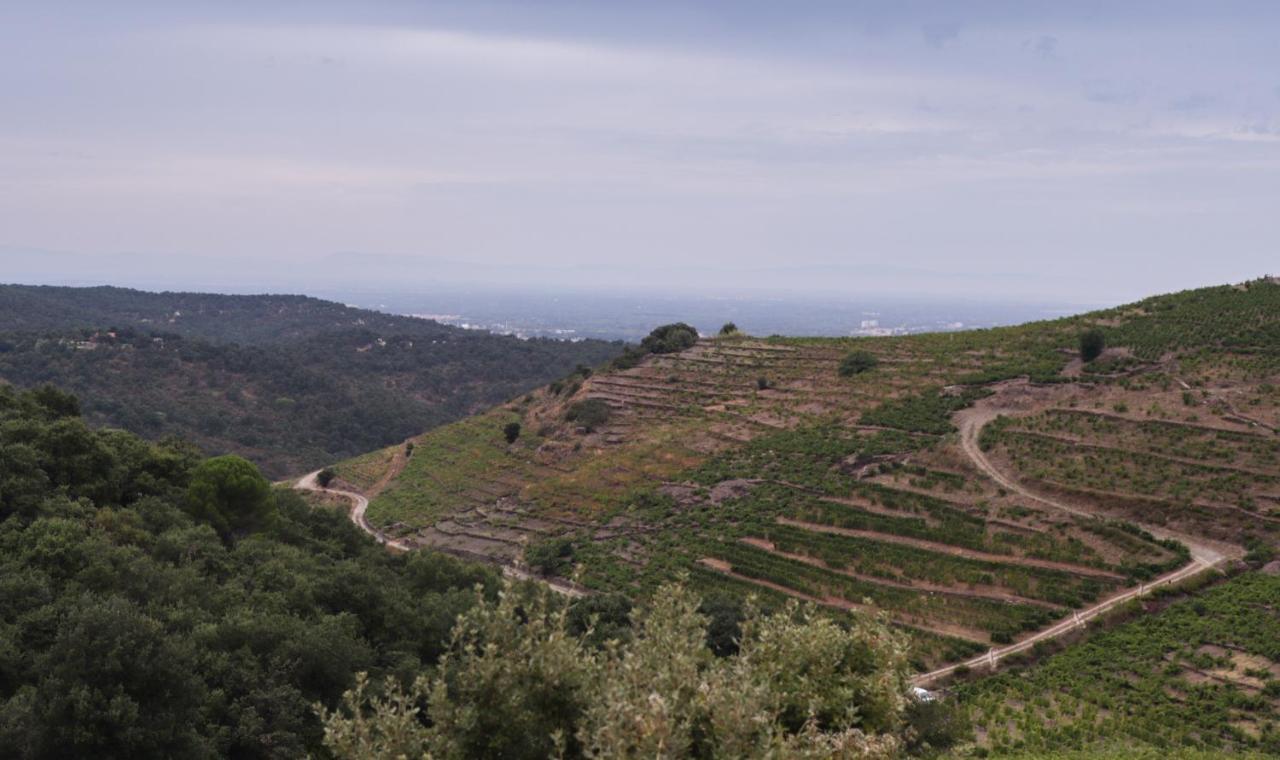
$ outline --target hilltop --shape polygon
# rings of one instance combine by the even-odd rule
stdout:
[[[563,577],[590,589],[643,596],[664,580],[683,574],[704,594],[811,600],[836,615],[878,613],[912,637],[912,660],[930,685],[1005,661],[1039,657],[1085,628],[1185,584],[1213,584],[1226,573],[1260,578],[1243,593],[1219,593],[1210,610],[1230,609],[1275,589],[1273,577],[1247,572],[1274,557],[1280,531],[1280,285],[1261,280],[1162,296],[1106,311],[1009,328],[903,337],[851,339],[755,338],[735,333],[695,340],[677,324],[656,332],[647,346],[594,371],[583,370],[480,414],[336,466],[340,484],[371,496],[367,517],[373,527],[400,542]],[[1171,693],[1190,694],[1210,667],[1228,668],[1217,678],[1229,723],[1213,731],[1202,725],[1179,733],[1186,746],[1247,748],[1275,742],[1275,688],[1262,686],[1280,678],[1280,654],[1209,625],[1204,635],[1210,650],[1170,650],[1160,677]],[[1159,747],[1142,726],[1114,725],[1096,692],[1077,695],[1072,714],[1052,713],[1075,729],[1034,746],[1061,750],[1073,734]],[[995,727],[1006,704],[1025,704],[1027,693],[990,689],[976,714],[980,746],[997,750],[1027,746],[1029,727]],[[1098,356],[1081,357],[1082,333],[1102,331]],[[1168,711],[1189,710],[1193,699],[1165,697]],[[1155,668],[1148,657],[1132,678],[1145,684]],[[1239,651],[1242,659],[1213,666],[1221,651]]]
[[[338,330],[365,329],[372,332],[403,334],[426,339],[456,334],[457,329],[429,321],[352,307],[308,296],[280,294],[238,295],[191,292],[151,292],[112,286],[87,287],[0,285],[0,322],[7,332],[62,332],[80,329],[96,330],[126,327],[211,342],[257,345],[306,340]]]
[[[621,345],[595,341],[526,340],[451,327],[428,320],[385,314],[302,296],[151,293],[119,288],[73,288],[0,285],[0,380],[26,387],[51,382],[80,396],[85,418],[94,425],[122,427],[154,439],[177,435],[211,454],[234,452],[248,456],[275,478],[389,443],[477,411],[561,375],[580,364],[595,364],[621,352]]]

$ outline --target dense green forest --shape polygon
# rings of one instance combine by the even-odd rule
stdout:
[[[420,319],[388,315],[301,296],[235,296],[143,292],[117,288],[68,288],[0,286],[0,379],[25,388],[51,382],[85,398],[84,418],[92,424],[120,426],[155,440],[171,435],[193,442],[208,453],[236,452],[252,459],[275,478],[392,443],[497,403],[564,374],[579,364],[598,364],[622,351],[619,345],[596,341],[525,340],[460,329]]]
[[[0,285],[0,322],[7,331],[32,332],[57,332],[81,328],[132,327],[222,343],[270,344],[319,336],[337,329],[363,327],[375,332],[401,334],[428,339],[457,335],[463,331],[431,321],[345,306],[338,303],[301,295],[233,295],[185,292],[150,292],[111,286],[77,288],[54,286]]]
[[[123,431],[91,429],[77,415],[76,398],[49,388],[23,393],[0,387],[0,701],[0,757],[296,757],[320,747],[322,732],[312,703],[334,704],[360,671],[409,676],[441,655],[456,615],[474,603],[473,584],[495,585],[494,574],[435,554],[388,555],[336,511],[310,509],[293,491],[272,490],[253,465],[233,455],[202,461],[192,446],[150,443]]]

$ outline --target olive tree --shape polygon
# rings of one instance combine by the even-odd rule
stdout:
[[[508,586],[495,603],[481,599],[457,620],[451,649],[434,673],[420,677],[407,691],[391,680],[375,695],[364,678],[344,697],[343,708],[332,712],[322,709],[327,747],[337,756],[354,758],[573,757],[599,758],[684,757],[890,757],[904,747],[908,665],[904,639],[873,618],[859,617],[846,626],[794,601],[773,615],[762,615],[752,602],[744,610],[737,653],[719,657],[707,645],[708,621],[695,594],[678,585],[666,585],[632,615],[631,635],[597,645],[588,631],[576,636],[567,605],[544,588]]]

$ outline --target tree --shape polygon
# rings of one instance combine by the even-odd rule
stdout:
[[[503,431],[504,438],[508,444],[512,444],[519,438],[521,431],[521,424],[518,422],[510,422],[504,426]]]
[[[661,586],[645,605],[631,615],[631,635],[597,647],[573,634],[574,616],[547,588],[508,585],[495,603],[481,599],[459,618],[450,651],[433,674],[420,676],[408,691],[389,678],[380,696],[371,695],[364,677],[344,697],[343,710],[322,711],[327,746],[336,756],[348,758],[439,757],[804,757],[875,758],[894,756],[904,745],[908,665],[904,640],[875,620],[860,618],[845,626],[795,601],[768,617],[748,603],[741,625],[741,642],[736,654],[717,658],[707,646],[707,621],[696,595],[677,585]]]
[[[81,413],[81,405],[78,398],[72,394],[61,390],[55,386],[46,384],[29,392],[29,396],[34,402],[45,409],[52,415],[56,417],[79,417]]]
[[[878,358],[873,354],[866,351],[852,351],[843,358],[839,366],[839,374],[846,377],[860,374],[875,368],[878,364]]]
[[[733,335],[739,332],[739,330],[735,323],[731,322],[726,322],[721,328],[719,332],[719,336],[728,336]]]
[[[253,464],[235,454],[209,458],[195,468],[187,491],[186,508],[192,516],[213,526],[225,540],[261,529],[268,525],[274,515],[275,507],[271,495],[270,485]]]
[[[587,643],[594,646],[602,646],[609,640],[624,641],[630,638],[632,631],[632,621],[631,616],[634,605],[626,595],[618,593],[596,593],[577,599],[570,605],[567,623],[569,632],[575,636],[584,637]]]
[[[1105,349],[1106,345],[1105,335],[1100,328],[1091,328],[1080,334],[1080,356],[1083,361],[1090,362],[1099,357]]]
[[[98,601],[85,595],[60,622],[55,640],[45,656],[43,680],[35,687],[32,700],[25,707],[32,713],[19,721],[29,733],[24,742],[39,757],[211,757],[216,753],[197,733],[191,719],[207,696],[193,670],[194,661],[183,638],[166,636],[162,626],[120,596]]]
[[[325,467],[317,473],[317,483],[323,488],[328,488],[336,477],[336,471],[331,467]]]
[[[767,377],[762,376],[757,378],[757,382],[756,384],[758,390],[767,390],[770,386],[770,382]]]
[[[649,353],[660,354],[679,352],[691,347],[697,342],[698,334],[695,328],[685,323],[680,322],[659,326],[641,341],[641,347]]]
[[[737,654],[742,633],[741,626],[744,616],[744,609],[740,600],[732,596],[721,593],[704,597],[698,611],[707,618],[707,645],[716,656],[721,657]]]

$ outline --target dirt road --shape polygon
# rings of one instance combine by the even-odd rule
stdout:
[[[986,653],[966,661],[914,676],[911,683],[917,686],[925,686],[962,668],[995,667],[1000,659],[1031,649],[1037,643],[1059,637],[1079,628],[1083,628],[1088,621],[1099,616],[1124,603],[1148,594],[1158,587],[1172,585],[1212,568],[1212,566],[1194,558],[1190,563],[1175,571],[1149,582],[1119,593],[1086,609],[1075,612],[1051,626],[1025,639],[1006,646],[992,649]]]
[[[383,532],[374,528],[367,520],[366,513],[369,503],[368,498],[359,493],[320,486],[317,479],[320,471],[318,470],[301,477],[294,485],[294,489],[335,495],[348,501],[352,504],[349,515],[352,522],[375,539],[379,543],[395,551],[410,551],[416,547],[406,542],[387,537]],[[544,578],[533,574],[523,569],[509,565],[501,565],[503,576],[519,580],[534,580],[542,583],[552,590],[565,596],[579,597],[587,595],[586,590],[566,581]]]
[[[1031,649],[1036,643],[1059,637],[1085,625],[1089,621],[1129,601],[1146,595],[1159,587],[1172,585],[1214,568],[1229,557],[1217,548],[1193,537],[1168,531],[1158,526],[1138,525],[1158,539],[1174,539],[1187,545],[1193,560],[1186,565],[1149,582],[1121,592],[1083,610],[1077,611],[1055,624],[1013,644],[992,649],[980,656],[930,672],[916,675],[912,678],[913,685],[924,686],[953,673],[959,668],[995,667],[1001,658]],[[998,407],[981,403],[957,414],[955,420],[960,432],[960,444],[967,457],[984,473],[1007,490],[1043,505],[1077,515],[1090,518],[1098,516],[1089,512],[1034,493],[992,465],[979,445],[979,435],[983,427],[1002,412]]]
[[[992,465],[979,445],[979,437],[983,427],[1003,412],[999,407],[986,403],[980,403],[960,412],[953,418],[959,429],[960,443],[963,452],[977,468],[1005,489],[1044,506],[1086,518],[1095,518],[1100,516],[1087,510],[1072,506],[1033,492]],[[1156,538],[1162,540],[1176,540],[1187,546],[1193,558],[1207,565],[1215,565],[1228,558],[1217,546],[1208,543],[1197,537],[1170,531],[1162,527],[1135,523]]]

